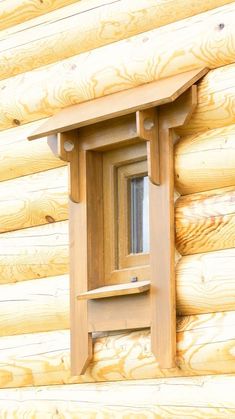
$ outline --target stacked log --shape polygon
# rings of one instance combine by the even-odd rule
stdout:
[[[234,268],[235,254],[234,225],[235,213],[234,94],[234,4],[225,0],[208,0],[191,3],[184,8],[179,0],[143,0],[139,2],[98,0],[76,1],[50,1],[20,0],[0,3],[0,29],[0,79],[11,77],[0,81],[0,222],[0,387],[10,390],[0,390],[0,418],[70,415],[86,417],[117,414],[123,416],[144,417],[231,417],[235,414],[234,395],[223,388],[234,386],[235,377],[234,336],[235,318],[235,279]],[[149,330],[94,336],[94,357],[84,377],[70,377],[68,252],[67,211],[67,170],[46,145],[46,139],[27,144],[26,138],[41,123],[40,119],[50,116],[66,106],[106,95],[201,66],[213,69],[198,85],[198,106],[191,120],[177,132],[181,137],[175,147],[175,170],[176,188],[181,195],[176,204],[176,244],[182,256],[176,267],[178,325],[177,330],[177,361],[174,369],[161,370],[151,352]],[[151,381],[118,383],[114,381],[147,378]],[[50,386],[58,386],[34,389],[37,385]],[[44,40],[38,28],[44,28]],[[10,387],[34,387],[17,390]],[[201,394],[195,402],[195,392]],[[92,384],[103,381],[107,384]],[[64,29],[61,33],[61,19]]]
[[[178,199],[175,210],[176,228],[176,245],[178,250],[182,255],[186,255],[225,249],[235,247],[235,187],[228,187],[230,188],[218,189],[185,196]]]
[[[5,2],[1,2],[0,7],[1,22],[0,23],[0,30],[10,27],[12,27],[23,22],[51,11],[69,4],[74,2],[77,0],[47,0],[46,4],[42,1],[38,2],[37,0],[19,0],[16,2],[13,0]]]
[[[14,260],[16,265],[6,267],[1,277],[0,298],[0,336],[20,335],[22,333],[35,333],[69,328],[69,274],[41,278],[45,272],[49,275],[55,272],[62,273],[66,271],[68,264],[68,249],[64,247],[64,253],[56,247],[57,254],[61,258],[59,268],[57,259],[53,259],[52,254],[48,253],[47,260],[45,254],[42,266],[29,255],[26,260],[24,271],[16,256]],[[176,269],[177,300],[176,305],[178,315],[184,316],[227,311],[235,311],[235,274],[234,270],[235,258],[235,249],[227,250],[183,257],[178,263]],[[35,273],[37,267],[38,280],[30,279]],[[3,284],[7,281],[18,281]],[[44,256],[40,248],[41,258]],[[28,279],[25,283],[22,279]],[[33,261],[35,264],[32,269]]]
[[[235,312],[204,314],[180,318],[177,328],[177,360],[175,368],[167,369],[160,369],[158,364],[151,351],[151,340],[149,330],[144,330],[132,332],[126,332],[93,338],[94,356],[85,374],[78,377],[71,377],[70,368],[70,335],[68,330],[62,330],[50,332],[28,334],[15,336],[5,336],[0,338],[0,386],[3,388],[60,384],[72,384],[76,383],[158,378],[163,377],[198,376],[212,374],[223,374],[230,373],[235,374],[235,359],[234,355],[235,343]]]
[[[66,221],[52,223],[42,226],[38,226],[6,233],[0,235],[0,246],[1,250],[0,257],[0,284],[22,281],[50,276],[57,276],[68,272],[68,226]]]
[[[183,195],[191,194],[204,191],[208,191],[212,189],[222,188],[235,185],[235,125],[228,126],[208,131],[204,133],[188,135],[181,138],[175,148],[175,184],[178,191]]]
[[[36,122],[0,132],[0,181],[18,178],[19,177],[44,171],[65,165],[66,163],[56,157],[49,148],[45,137],[36,142],[27,142],[27,136],[40,125],[40,121]]]
[[[110,44],[130,37],[209,10],[232,2],[232,0],[199,0],[185,7],[181,7],[181,0],[170,0],[166,1],[144,0],[133,2],[126,0],[121,0],[117,2],[100,0],[80,1],[70,0],[69,2],[57,1],[57,7],[72,4],[63,8],[25,23],[14,29],[13,35],[9,30],[2,32],[2,40],[0,37],[0,79],[8,78],[9,74],[14,75],[56,62],[84,52],[93,50],[104,45]],[[27,12],[31,11],[31,18],[40,13],[45,13],[46,9],[45,3],[40,4],[31,0],[29,6],[29,1],[20,1],[21,5],[0,5],[0,11],[1,19],[0,28],[10,24],[19,23],[22,17],[29,18]],[[52,2],[47,2],[47,11],[51,10],[53,6]]]
[[[0,130],[50,116],[64,107],[99,97],[182,72],[201,67],[214,68],[232,63],[235,51],[234,42],[235,28],[233,24],[234,4],[229,4],[218,9],[181,21],[134,36],[127,39],[92,50],[61,61],[57,63],[25,73],[0,82],[0,102],[5,109],[0,108]],[[225,120],[230,108],[226,108]],[[177,33],[177,43],[175,43],[175,33]],[[230,82],[229,89],[235,84]],[[232,89],[227,93],[231,97]],[[219,21],[223,22],[220,27]]]
[[[172,418],[224,418],[233,417],[235,413],[234,396],[233,390],[235,382],[235,377],[231,375],[223,375],[219,377],[211,376],[192,378],[175,378],[132,381],[126,382],[66,385],[46,387],[5,390],[0,390],[0,409],[3,419],[16,419],[20,417],[54,417],[58,416],[65,417],[78,417],[87,418],[113,417],[117,416],[122,418],[126,417],[148,419],[153,419],[157,417]]]

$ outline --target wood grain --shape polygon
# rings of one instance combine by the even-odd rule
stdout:
[[[68,219],[68,184],[67,167],[64,167],[56,169],[21,177],[16,179],[3,182],[0,183],[0,233],[31,227]]]
[[[68,272],[68,226],[66,221],[54,223],[43,226],[35,227],[30,228],[13,232],[4,233],[0,235],[0,284],[27,280],[36,278],[40,278],[50,276],[60,275]]]
[[[11,283],[0,286],[0,335],[3,336],[25,333],[33,333],[52,330],[58,330],[69,327],[69,279],[68,275],[26,281],[15,283]],[[235,275],[234,271],[235,257],[235,249],[228,250],[182,257],[176,268],[177,304],[176,308],[179,315],[192,315],[221,311],[231,311],[235,310]],[[136,317],[138,317],[138,306],[137,311]],[[114,318],[111,323],[114,324]]]
[[[192,254],[226,249],[235,247],[235,187],[229,187],[185,196],[178,199],[175,210],[176,228],[176,245],[179,252],[183,255],[188,255]]]
[[[235,358],[234,354],[235,340],[235,312],[208,314],[186,317],[182,317],[178,324],[177,342],[177,368],[161,370],[150,351],[150,334],[147,330],[97,337],[94,341],[94,354],[92,362],[83,376],[71,378],[69,362],[69,331],[47,332],[4,337],[0,337],[0,384],[1,388],[74,383],[141,379],[176,376],[188,376],[229,373],[235,373]]]
[[[22,126],[20,126],[0,132],[0,181],[17,178],[18,177],[44,171],[65,165],[66,163],[55,157],[47,143],[47,139],[43,138],[35,142],[31,142],[27,141],[27,136],[42,122],[38,121],[33,123]]]
[[[82,0],[70,5],[73,1],[68,2],[69,6],[61,8],[53,12],[34,19],[0,33],[0,79],[15,75],[68,58],[75,55],[115,42],[194,15],[232,2],[232,0],[208,0],[188,1],[187,7],[182,7],[181,0],[142,0],[134,3],[127,0],[94,0],[86,1]]]
[[[208,72],[207,68],[203,67],[162,79],[127,90],[103,97],[98,98],[93,101],[89,101],[72,106],[62,110],[44,123],[34,132],[28,137],[29,141],[49,135],[60,133],[65,133],[76,128],[87,126],[126,115],[151,107],[157,106],[171,102],[178,98],[180,102],[182,93],[187,94],[186,90],[204,76]],[[196,87],[194,96],[196,95]]]
[[[110,383],[96,383],[67,385],[17,389],[0,389],[0,419],[17,419],[21,417],[25,417],[39,419],[59,416],[74,418],[97,418],[113,417],[139,419],[174,418],[193,418],[197,419],[204,418],[234,418],[235,410],[234,395],[235,375],[230,375],[178,378],[158,379]]]
[[[205,132],[184,137],[175,145],[175,185],[178,191],[183,195],[195,193],[203,191],[231,186],[235,186],[235,125],[230,125],[225,127],[212,130]]]
[[[55,113],[64,107],[123,90],[176,74],[202,67],[216,68],[233,62],[235,28],[233,24],[233,16],[235,9],[235,5],[231,4],[169,25],[146,32],[115,43],[98,48],[90,52],[84,53],[48,66],[4,80],[0,81],[0,116],[0,130],[49,116]],[[216,23],[222,21],[225,26],[221,27]],[[175,46],[175,39],[177,33],[177,50]]]
[[[235,310],[235,248],[231,249],[188,256],[183,256],[176,266],[177,306],[177,313],[183,315],[187,315],[231,310]]]
[[[48,0],[44,1],[30,0],[3,0],[0,4],[0,16],[1,14],[0,30],[19,24],[25,21],[47,13],[58,8],[60,8],[78,0]]]
[[[125,284],[121,284],[106,286],[94,289],[91,290],[84,293],[78,294],[77,299],[79,300],[86,299],[84,300],[94,299],[98,299],[102,298],[120,296],[124,295],[137,294],[148,291],[150,288],[150,282],[151,281],[147,280],[145,281],[133,282]]]
[[[39,332],[69,328],[69,292],[68,275],[61,275],[55,277],[45,278],[10,284],[0,286],[0,336]]]
[[[228,125],[234,124],[235,112],[234,102],[235,88],[234,78],[235,64],[231,64],[226,66],[226,65],[209,72],[199,84],[198,91],[198,106],[191,119],[185,126],[178,129],[177,131],[181,136],[184,135],[196,134],[200,132],[221,127],[224,127]]]

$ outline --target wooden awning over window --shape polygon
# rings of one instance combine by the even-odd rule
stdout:
[[[92,332],[97,331],[124,330],[130,328],[151,327],[151,346],[161,368],[175,367],[176,335],[175,282],[174,196],[174,155],[173,148],[174,128],[184,125],[190,118],[197,104],[197,87],[195,83],[209,71],[205,67],[180,74],[66,108],[60,111],[45,122],[33,133],[29,136],[29,140],[48,136],[58,151],[60,158],[70,163],[70,245],[71,293],[71,357],[72,373],[76,375],[84,372],[92,356]],[[114,188],[118,184],[115,172],[122,164],[126,173],[130,158],[125,160],[128,146],[134,147],[135,151],[144,141],[148,145],[143,147],[145,159],[147,154],[149,189],[150,252],[147,265],[143,267],[143,260],[136,254],[137,265],[128,265],[127,272],[123,272],[127,266],[116,262],[118,252],[115,248],[109,252],[110,247],[119,240],[123,249],[121,262],[134,255],[127,245],[128,241],[120,238],[129,234],[128,216],[124,216],[123,228],[118,231],[111,221],[104,226],[105,210],[110,212],[109,220],[117,219],[120,226],[121,216],[117,216],[116,208],[124,208],[123,213],[128,214],[127,204],[107,202],[107,194],[114,197],[118,196]],[[107,166],[106,151],[119,151],[124,148],[122,160]],[[104,275],[106,261],[114,259],[108,275]],[[119,169],[121,190],[125,190],[127,183]],[[139,273],[131,278],[128,270]],[[110,177],[109,187],[103,182]],[[103,244],[110,241],[108,249]]]
[[[27,139],[32,140],[58,133],[60,133],[93,124],[99,122],[135,112],[141,110],[147,109],[175,101],[181,95],[208,72],[208,68],[201,68],[187,72],[146,84],[120,92],[109,95],[65,108],[60,111],[44,123],[34,132]]]

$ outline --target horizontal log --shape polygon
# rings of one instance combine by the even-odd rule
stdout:
[[[182,136],[196,134],[203,131],[223,127],[229,125],[234,124],[235,112],[234,102],[235,88],[234,76],[235,68],[235,64],[224,66],[208,73],[199,84],[198,95],[198,103],[197,107],[188,123],[184,127],[178,128],[177,133]]]
[[[234,201],[235,191],[234,187],[230,187],[191,195],[179,198],[176,204],[176,242],[178,250],[184,255],[220,250],[235,247],[235,239],[234,228],[235,212]],[[67,221],[62,222],[6,233],[0,234],[0,247],[5,250],[0,254],[0,283],[15,282],[23,280],[63,274],[67,272],[68,266],[68,244]]]
[[[235,311],[223,313],[209,314],[187,317],[182,317],[178,324],[177,341],[177,367],[170,369],[160,369],[156,360],[150,351],[150,333],[146,330],[105,336],[94,339],[94,354],[93,359],[84,376],[71,377],[69,363],[69,331],[48,332],[6,337],[0,337],[0,384],[2,388],[75,383],[141,379],[176,376],[189,376],[215,374],[235,373]]]
[[[68,275],[61,275],[59,276],[27,281],[4,285],[0,285],[0,336],[48,331],[69,328],[69,286]]]
[[[63,385],[46,387],[0,390],[0,410],[4,419],[16,419],[20,417],[38,417],[52,417],[60,415],[62,417],[94,417],[102,415],[102,417],[113,417],[117,415],[121,418],[127,417],[147,419],[154,418],[158,415],[165,418],[214,418],[224,418],[233,417],[235,413],[234,391],[235,375],[223,375],[221,376],[213,376],[178,378],[158,379],[108,383]]]
[[[0,79],[6,78],[21,73],[94,49],[153,29],[215,8],[232,2],[232,0],[208,0],[188,1],[187,7],[182,7],[182,0],[143,0],[136,2],[130,2],[129,0],[109,1],[94,0],[89,2],[81,1],[29,22],[14,29],[14,33],[5,30],[0,36]]]
[[[235,247],[235,187],[227,187],[229,188],[218,189],[185,196],[178,199],[175,210],[176,226],[176,246],[178,251],[183,255],[187,255],[226,249]]]
[[[36,142],[31,142],[27,141],[27,137],[32,131],[36,129],[41,122],[40,121],[13,128],[0,132],[0,181],[7,180],[35,173],[44,171],[65,165],[66,163],[54,156],[47,143],[46,138],[42,138]]]
[[[68,190],[67,167],[64,167],[26,176],[0,183],[0,233],[31,227],[68,219]]]
[[[233,62],[235,28],[233,24],[233,17],[235,9],[235,4],[233,3],[217,9],[159,28],[132,37],[125,40],[101,47],[90,52],[84,53],[48,66],[4,80],[0,81],[0,130],[46,117],[52,115],[64,107],[99,97],[182,72],[205,66],[213,68]],[[220,26],[217,22],[224,22]],[[177,43],[174,42],[177,35]]]
[[[53,223],[47,225],[20,230],[12,232],[4,233],[0,235],[0,246],[1,250],[0,257],[0,284],[27,280],[37,278],[60,275],[64,274],[68,272],[68,228],[67,221],[61,221],[63,222]]]
[[[46,2],[42,1],[34,0],[9,0],[5,1],[0,1],[0,14],[1,18],[0,25],[0,30],[19,24],[25,21],[49,12],[56,9],[67,5],[73,3],[78,0],[47,0]]]
[[[198,134],[184,137],[178,142],[175,148],[175,185],[178,191],[183,195],[201,192],[235,185],[235,125],[232,125]]]
[[[68,275],[60,275],[60,276],[27,281],[3,285],[0,286],[0,336],[5,336],[26,333],[32,333],[64,329],[69,328],[69,279]],[[229,250],[183,257],[177,265],[176,272],[177,300],[177,311],[179,315],[191,315],[221,311],[235,310],[235,249],[229,249]]]
[[[177,304],[177,311],[179,315],[187,315],[222,311],[235,310],[235,248],[231,249],[187,256],[181,258],[176,267]]]

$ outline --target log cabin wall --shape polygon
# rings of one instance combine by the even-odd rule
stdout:
[[[235,118],[235,28],[234,23],[235,3],[224,0],[189,1],[183,8],[181,0],[142,0],[137,2],[126,0],[51,0],[39,2],[35,0],[0,1],[0,234],[0,418],[104,418],[111,417],[130,418],[182,417],[235,418],[234,386],[235,382]],[[94,359],[83,377],[71,377],[69,362],[69,324],[67,167],[51,153],[45,139],[29,143],[26,138],[42,121],[64,107],[201,66],[208,66],[211,70],[199,84],[199,104],[189,123],[178,132],[180,138],[175,147],[175,186],[180,196],[175,204],[177,248],[181,255],[176,268],[178,325],[177,342],[177,368],[170,370],[160,370],[150,351],[150,338],[148,330],[118,334],[108,334],[94,339]]]

